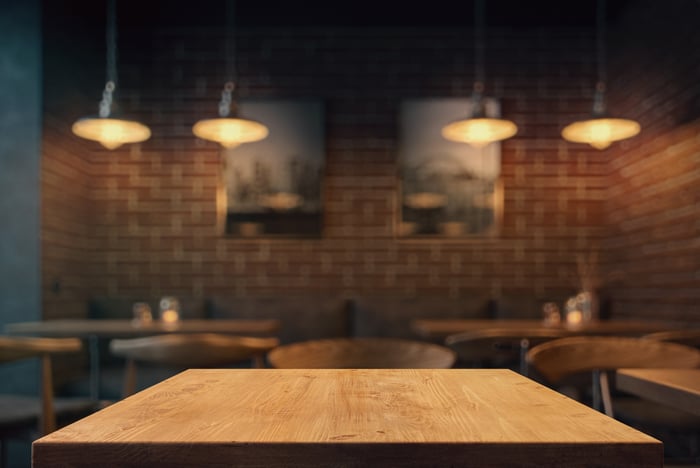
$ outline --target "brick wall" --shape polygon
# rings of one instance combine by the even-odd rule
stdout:
[[[614,50],[615,78],[621,92],[611,104],[611,111],[636,119],[641,123],[643,130],[638,137],[608,151],[610,158],[609,186],[606,207],[606,221],[609,231],[605,244],[608,253],[610,285],[616,315],[672,319],[697,322],[700,318],[700,54],[700,34],[696,26],[683,18],[700,18],[700,6],[695,2],[676,2],[664,5],[648,1],[644,8],[631,12],[620,46]]]
[[[151,126],[154,136],[151,141],[109,152],[89,143],[78,153],[89,162],[87,189],[90,206],[85,224],[85,292],[92,295],[174,295],[201,296],[229,293],[242,295],[331,293],[346,296],[377,294],[414,294],[465,297],[475,291],[497,294],[524,293],[544,297],[575,291],[576,254],[596,251],[603,240],[616,258],[623,254],[615,242],[620,235],[606,224],[621,209],[613,202],[608,210],[605,201],[618,186],[608,189],[608,180],[618,178],[622,168],[609,161],[610,154],[563,142],[558,130],[590,109],[595,71],[592,30],[490,30],[486,43],[487,93],[501,99],[503,113],[520,125],[518,136],[502,144],[502,170],[505,199],[502,234],[491,240],[408,240],[395,238],[394,227],[398,213],[397,145],[398,109],[402,98],[469,95],[472,79],[472,32],[453,28],[435,29],[239,28],[236,51],[243,94],[255,97],[315,97],[325,100],[327,149],[324,180],[324,233],[320,240],[235,239],[222,236],[216,222],[220,156],[217,146],[199,141],[190,133],[193,121],[215,112],[222,81],[223,32],[188,29],[156,30],[140,48],[121,52],[122,105]],[[44,271],[57,270],[55,247],[44,242]],[[44,225],[46,235],[66,227]],[[58,298],[49,295],[45,303],[48,308]],[[65,175],[67,183],[85,176]],[[678,142],[690,134],[678,131]]]
[[[85,306],[89,291],[87,287],[87,271],[91,259],[87,231],[89,223],[90,194],[88,189],[90,162],[84,144],[70,135],[70,126],[49,116],[44,119],[41,180],[42,270],[42,296],[44,318],[77,318],[85,315]]]
[[[517,290],[540,296],[571,289],[572,253],[595,246],[601,237],[604,159],[594,151],[561,143],[557,129],[589,105],[590,32],[494,32],[488,49],[488,89],[502,100],[503,111],[522,127],[519,137],[503,144],[504,217],[501,237],[494,240],[398,240],[393,232],[398,209],[397,148],[397,112],[401,98],[468,95],[472,81],[468,32],[454,30],[303,29],[240,30],[237,57],[244,91],[253,96],[282,97],[314,96],[323,99],[327,110],[327,153],[324,184],[324,234],[320,240],[245,240],[223,237],[217,227],[217,195],[220,155],[217,146],[195,140],[190,125],[200,116],[214,113],[221,84],[221,38],[198,30],[164,31],[154,36],[153,48],[140,51],[139,66],[127,69],[122,82],[142,85],[121,95],[130,109],[136,109],[153,128],[154,138],[146,143],[109,152],[96,149],[90,156],[93,172],[89,195],[95,206],[89,229],[94,248],[89,266],[90,292],[99,295],[123,295],[304,294],[323,291],[346,296],[389,293],[461,296],[476,290],[497,293]]]
[[[104,59],[104,42],[100,43],[65,31],[86,31],[87,26],[95,27],[89,20],[73,14],[62,5],[43,2],[42,7],[42,42],[44,76],[42,93],[44,118],[41,151],[41,260],[43,317],[47,319],[84,317],[86,313],[86,303],[90,293],[89,271],[94,245],[89,234],[93,204],[90,193],[92,146],[71,134],[72,123],[80,117],[96,113],[98,100],[103,86],[104,66],[92,69],[87,65]]]

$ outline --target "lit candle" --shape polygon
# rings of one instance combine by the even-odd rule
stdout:
[[[177,322],[179,319],[179,315],[177,311],[172,309],[167,309],[169,310],[164,310],[161,315],[161,319],[164,323],[168,323],[171,324]]]
[[[567,325],[572,326],[577,326],[581,324],[582,320],[582,315],[581,311],[577,310],[572,310],[567,312],[566,319]]]
[[[160,299],[160,318],[163,324],[170,327],[177,326],[179,321],[180,309],[180,304],[176,297],[167,296]]]

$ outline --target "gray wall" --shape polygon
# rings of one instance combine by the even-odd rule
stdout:
[[[42,85],[40,0],[3,0],[0,4],[0,218],[2,225],[0,229],[0,328],[9,322],[37,320],[41,319],[40,233],[40,171],[42,126],[41,91]],[[0,367],[0,391],[35,391],[37,378],[36,364],[32,362]]]

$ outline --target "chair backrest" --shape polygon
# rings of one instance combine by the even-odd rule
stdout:
[[[41,358],[41,407],[39,415],[39,429],[42,434],[47,434],[56,429],[56,418],[53,399],[53,380],[51,360],[51,355],[55,354],[81,351],[82,343],[78,338],[48,338],[26,337],[0,337],[0,363],[33,358]]]
[[[517,329],[496,327],[470,331],[448,336],[445,340],[445,344],[456,352],[460,361],[466,364],[479,367],[485,366],[494,367],[511,365],[515,363],[519,363],[519,372],[527,374],[525,354],[532,347],[544,342],[566,336],[566,332],[560,329],[539,327]]]
[[[76,338],[47,338],[25,337],[8,337],[4,336],[0,338],[0,362],[7,362],[30,358],[40,357],[46,355],[70,352],[76,352],[82,350],[82,344],[80,340]]]
[[[700,367],[700,351],[680,344],[652,340],[641,338],[601,336],[578,336],[552,340],[534,347],[527,353],[527,362],[552,384],[574,374],[597,370],[603,371],[624,368],[687,368]]]
[[[672,342],[698,348],[700,349],[700,328],[693,328],[689,329],[683,329],[651,333],[643,336],[645,338],[660,341]]]
[[[285,345],[272,350],[268,355],[268,361],[275,368],[414,368],[451,368],[457,357],[452,350],[443,346],[419,341],[391,338],[337,338],[335,339],[313,340]]]
[[[640,338],[604,336],[579,336],[553,340],[534,347],[526,354],[527,361],[533,367],[546,379],[552,383],[556,383],[569,376],[586,372],[592,372],[593,408],[603,409],[608,416],[614,417],[611,393],[611,386],[606,372],[622,368],[691,368],[700,367],[700,350],[674,343]]]
[[[139,362],[186,368],[195,367],[212,367],[232,364],[252,359],[255,367],[264,367],[264,354],[279,345],[279,340],[275,338],[248,337],[209,333],[200,334],[168,334],[128,339],[115,339],[110,342],[110,349],[112,353],[127,359],[127,367],[124,388],[124,397],[134,393],[136,385],[136,363]]]

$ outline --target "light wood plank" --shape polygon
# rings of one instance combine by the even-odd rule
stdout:
[[[625,467],[662,467],[662,443],[509,370],[434,369],[264,370],[197,370],[187,371],[34,442],[33,451],[34,466],[92,466],[98,460],[100,466],[255,466],[278,467],[301,466],[472,466],[489,467],[514,465],[583,467],[595,460],[596,466]]]

